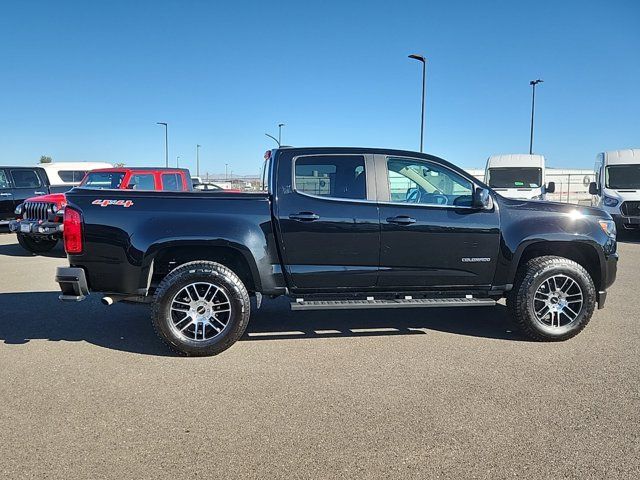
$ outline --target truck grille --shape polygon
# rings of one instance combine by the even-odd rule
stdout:
[[[624,201],[621,206],[621,211],[623,215],[628,216],[640,216],[640,201]]]
[[[33,220],[47,220],[48,213],[54,205],[54,203],[40,202],[26,202],[24,205],[25,212],[24,213],[24,219]]]

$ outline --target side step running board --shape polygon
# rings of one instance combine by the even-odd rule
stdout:
[[[290,304],[292,310],[358,309],[387,308],[413,308],[436,307],[460,307],[483,306],[495,306],[496,300],[485,298],[431,298],[429,299],[401,299],[379,300],[347,300],[325,301],[306,301],[303,299],[298,299]]]

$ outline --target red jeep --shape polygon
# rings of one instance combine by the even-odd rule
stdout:
[[[62,214],[67,201],[64,193],[57,193],[47,195],[32,197],[27,200],[16,208],[16,220],[10,221],[9,229],[17,234],[18,241],[22,247],[33,253],[42,253],[50,251],[55,246],[62,235]],[[176,191],[192,191],[192,183],[189,171],[185,169],[171,168],[106,168],[93,170],[87,173],[78,188],[105,189],[126,189]]]

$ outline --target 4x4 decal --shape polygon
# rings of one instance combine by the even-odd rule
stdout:
[[[107,199],[103,200],[101,199],[97,199],[92,202],[92,205],[98,205],[102,207],[113,206],[123,206],[125,209],[131,206],[135,203],[131,200],[111,200]]]

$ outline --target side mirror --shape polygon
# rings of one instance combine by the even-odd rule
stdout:
[[[491,195],[489,189],[479,187],[475,189],[473,197],[473,206],[480,209],[487,210],[491,210],[493,207],[493,200]]]
[[[556,189],[555,182],[549,182],[546,188],[546,193],[554,193]]]
[[[600,194],[600,190],[595,182],[591,182],[590,184],[589,182],[589,194],[594,195],[598,195]]]

